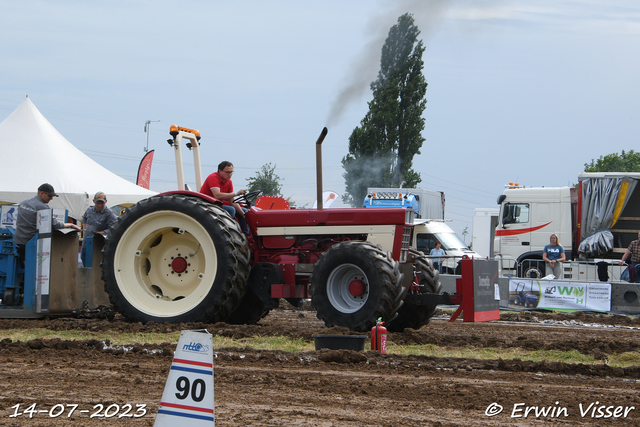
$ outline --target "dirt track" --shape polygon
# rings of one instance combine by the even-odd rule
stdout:
[[[217,426],[400,426],[539,425],[544,420],[545,425],[640,425],[640,367],[612,368],[606,365],[607,355],[639,350],[640,342],[638,319],[580,314],[576,316],[555,315],[551,324],[534,323],[529,315],[503,314],[501,321],[475,324],[451,323],[438,319],[417,331],[390,334],[389,340],[397,344],[436,344],[442,347],[507,348],[575,350],[604,360],[602,365],[572,365],[561,363],[536,363],[517,360],[490,360],[382,355],[376,352],[320,351],[301,354],[233,348],[218,349],[215,361],[215,397]],[[96,341],[71,342],[57,340],[16,343],[4,339],[0,344],[0,373],[3,387],[0,393],[0,426],[60,426],[75,425],[152,426],[167,377],[175,345],[137,345],[130,350],[104,349],[104,344]],[[325,329],[311,311],[273,311],[257,325],[233,326],[224,324],[152,325],[132,324],[116,320],[64,319],[36,321],[18,320],[0,320],[0,329],[19,328],[80,329],[114,331],[172,331],[207,328],[211,333],[239,338],[255,335],[284,335],[311,341],[313,334],[345,333],[344,329]],[[134,415],[137,403],[146,405],[146,415],[139,418],[89,418],[95,405],[131,405]],[[58,404],[78,404],[77,410],[91,410],[83,414],[76,412],[68,419],[69,407],[65,407],[64,414],[53,419],[48,412]],[[43,413],[10,417],[19,403],[21,412],[34,403]],[[524,418],[526,407],[551,408],[549,415],[536,418],[534,410]],[[616,327],[582,327],[576,322],[625,325]],[[504,410],[492,417],[485,415],[498,405]],[[612,414],[609,418],[600,417],[596,407],[604,406],[603,415]]]

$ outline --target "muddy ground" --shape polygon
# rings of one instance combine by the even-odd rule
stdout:
[[[640,350],[640,320],[621,316],[502,313],[501,320],[483,323],[449,323],[441,316],[420,329],[389,334],[389,341],[398,344],[435,344],[442,347],[472,348],[479,352],[486,348],[507,348],[572,350],[597,357],[603,364],[591,365],[521,361],[517,359],[488,360],[384,355],[369,351],[315,351],[301,354],[245,348],[219,348],[214,362],[216,423],[220,426],[418,426],[591,425],[640,426],[640,367],[614,368],[607,366],[608,355]],[[105,348],[104,342],[45,340],[16,343],[6,339],[0,341],[0,426],[152,426],[167,378],[175,345],[136,345],[129,349]],[[166,332],[205,328],[212,333],[240,338],[256,335],[281,335],[313,341],[312,334],[348,333],[341,328],[326,329],[310,310],[275,310],[256,325],[197,324],[167,325],[126,323],[117,316],[113,321],[93,319],[0,320],[0,330],[18,328],[46,328],[54,330],[145,331]],[[133,408],[129,415],[136,414],[137,405],[145,405],[146,414],[138,418],[122,416],[128,403]],[[101,408],[111,408],[112,417],[89,417]],[[536,416],[534,408],[525,416],[528,407],[551,408],[547,415]],[[37,412],[30,417],[25,410],[32,404]],[[71,417],[67,417],[72,406],[79,405]]]

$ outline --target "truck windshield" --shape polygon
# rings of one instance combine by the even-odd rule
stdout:
[[[468,248],[464,242],[454,233],[447,233],[425,234],[417,234],[417,249],[428,255],[431,249],[435,248],[435,242],[439,240],[442,244],[442,248],[446,250],[467,250]]]
[[[436,234],[436,238],[440,240],[442,244],[442,246],[445,250],[464,249],[469,249],[466,245],[456,234],[452,233],[443,233],[439,234]]]

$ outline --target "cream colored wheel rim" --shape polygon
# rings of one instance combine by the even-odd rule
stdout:
[[[214,244],[209,234],[203,226],[190,216],[176,211],[157,211],[142,217],[127,228],[118,243],[114,257],[114,271],[117,284],[125,299],[138,310],[146,314],[157,317],[173,317],[189,312],[206,298],[214,281],[217,269],[217,256]]]

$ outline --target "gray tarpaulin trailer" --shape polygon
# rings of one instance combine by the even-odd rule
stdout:
[[[578,208],[577,216],[581,219],[576,228],[576,236],[579,240],[576,245],[581,256],[588,258],[602,256],[610,251],[623,253],[630,243],[637,238],[640,227],[640,193],[637,184],[640,179],[640,173],[605,172],[601,173],[584,173],[579,175]]]

